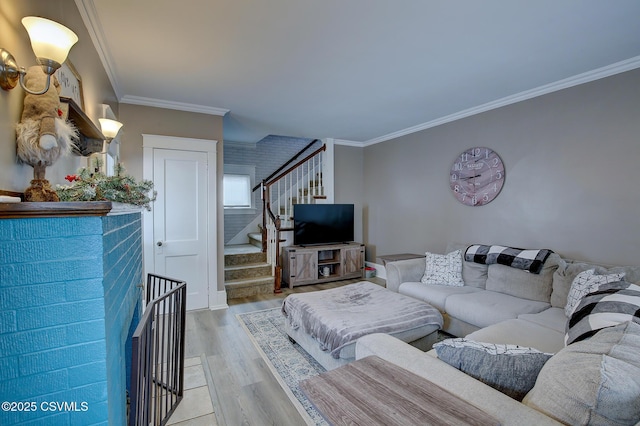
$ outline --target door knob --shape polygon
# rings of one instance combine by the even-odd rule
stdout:
[[[159,247],[163,245],[163,242],[162,241],[158,241],[157,243],[157,247],[158,245]]]

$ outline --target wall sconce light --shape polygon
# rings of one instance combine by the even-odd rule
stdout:
[[[106,139],[105,140],[108,144],[116,137],[119,131],[123,124],[115,120],[104,118],[98,118],[101,126],[101,130]]]
[[[5,90],[11,90],[16,86],[18,81],[23,89],[30,94],[39,95],[46,93],[49,88],[51,77],[66,59],[71,48],[78,40],[76,34],[64,26],[48,19],[36,17],[26,17],[21,20],[29,35],[32,48],[39,64],[47,76],[46,88],[38,92],[27,89],[24,84],[25,67],[18,67],[13,54],[0,47],[0,87]]]

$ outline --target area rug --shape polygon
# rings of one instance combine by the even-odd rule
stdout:
[[[279,307],[270,309],[236,315],[256,347],[287,395],[301,415],[309,425],[329,425],[308,400],[298,386],[300,381],[317,375],[326,370],[297,344],[293,344],[288,338],[284,329],[284,318]]]

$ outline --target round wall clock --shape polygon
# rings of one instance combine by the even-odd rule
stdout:
[[[492,201],[500,192],[503,186],[505,178],[505,169],[501,159],[493,150],[485,147],[474,147],[466,150],[457,157],[452,166],[450,172],[450,187],[454,195],[459,202],[469,206],[480,206],[485,205]]]

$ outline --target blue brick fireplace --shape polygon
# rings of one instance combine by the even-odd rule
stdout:
[[[130,339],[141,313],[142,257],[141,213],[135,212],[120,215],[0,218],[0,401],[14,402],[13,411],[0,411],[0,424],[8,425],[31,421],[35,424],[64,424],[75,425],[98,424],[120,425],[126,423],[126,395],[130,364]]]

